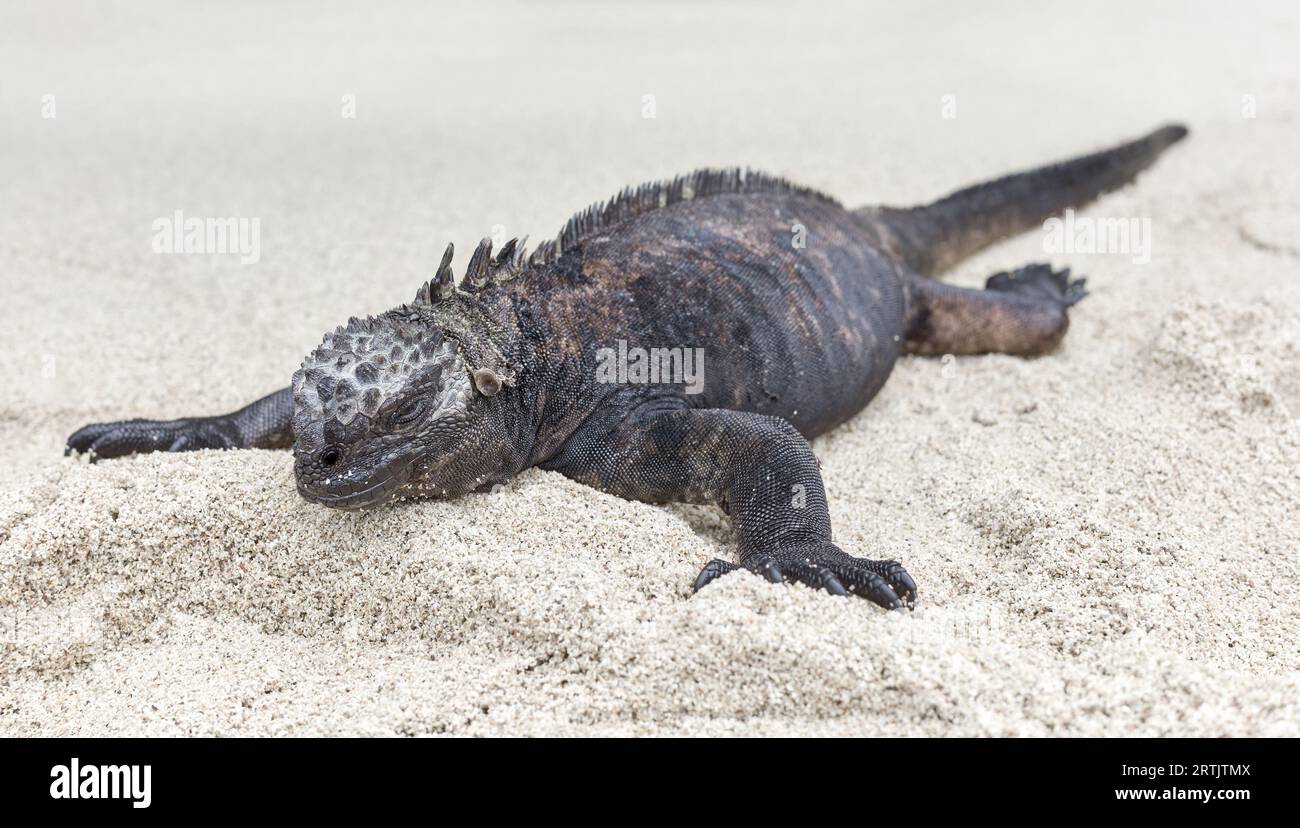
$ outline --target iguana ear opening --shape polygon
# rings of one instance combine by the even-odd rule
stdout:
[[[489,368],[480,368],[473,371],[472,378],[476,390],[485,397],[492,397],[499,393],[505,379]]]

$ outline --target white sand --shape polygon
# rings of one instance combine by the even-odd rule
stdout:
[[[189,10],[181,17],[89,5],[79,16],[6,5],[0,61],[0,246],[6,313],[0,331],[0,734],[1155,734],[1300,735],[1300,372],[1300,87],[1294,53],[1300,9],[1239,3],[1211,19],[1174,2],[1137,14],[1128,2],[1061,5],[808,11],[780,4],[470,6],[454,11]],[[921,606],[909,615],[735,574],[691,598],[699,565],[726,550],[726,528],[715,510],[628,503],[534,470],[503,493],[346,516],[298,499],[287,453],[247,452],[144,457],[89,467],[58,456],[65,435],[89,420],[222,412],[281,386],[328,326],[408,299],[450,239],[463,249],[494,226],[545,237],[573,210],[624,185],[709,164],[748,163],[830,191],[849,203],[918,201],[985,177],[1127,139],[1176,118],[1194,133],[1141,181],[1082,215],[1151,218],[1155,246],[1149,265],[1110,255],[1045,255],[1042,234],[1028,234],[963,265],[955,280],[976,286],[989,271],[1047,258],[1088,275],[1092,296],[1076,309],[1064,349],[1048,358],[903,359],[883,394],[861,416],[818,443],[840,545],[864,555],[901,558],[921,586]],[[152,254],[150,222],[178,208],[193,216],[260,216],[262,260]],[[342,94],[357,94],[358,118],[339,118]],[[940,119],[940,95],[957,95],[957,119]],[[56,95],[57,118],[39,117],[45,93]],[[655,95],[656,118],[641,118],[644,94]],[[1243,118],[1243,95],[1254,95],[1256,118]]]

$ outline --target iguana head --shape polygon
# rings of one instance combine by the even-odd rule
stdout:
[[[516,454],[506,423],[509,394],[501,394],[515,377],[499,347],[501,335],[476,304],[463,295],[456,295],[446,270],[446,295],[438,278],[422,287],[415,302],[367,319],[353,319],[327,336],[292,378],[295,471],[299,492],[307,499],[333,508],[356,509],[410,497],[448,497],[465,493],[510,475]]]

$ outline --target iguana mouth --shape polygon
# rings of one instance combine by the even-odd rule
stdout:
[[[297,481],[300,494],[309,501],[331,508],[343,510],[352,510],[379,505],[391,499],[392,495],[405,484],[407,476],[402,474],[387,473],[378,481],[353,490],[340,492],[308,484],[301,480]]]
[[[381,505],[392,500],[397,493],[416,479],[427,473],[429,465],[428,458],[416,457],[387,470],[379,480],[341,493],[335,488],[330,489],[298,479],[298,490],[302,497],[314,503],[338,510],[354,510]]]
[[[328,496],[318,496],[313,499],[318,503],[331,508],[346,509],[360,508],[369,505],[376,505],[388,499],[389,489],[392,478],[388,478],[359,491],[347,494]],[[376,492],[380,492],[382,496],[377,498],[370,495]]]
[[[399,483],[395,477],[387,475],[384,479],[356,491],[334,494],[317,493],[300,482],[298,488],[301,495],[308,500],[330,508],[346,510],[356,509],[379,504],[388,499],[392,491],[398,487]]]

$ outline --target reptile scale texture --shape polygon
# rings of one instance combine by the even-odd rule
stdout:
[[[515,239],[494,253],[486,238],[475,250],[459,286],[452,277],[450,244],[433,279],[421,286],[411,303],[337,328],[304,361],[289,386],[230,414],[165,421],[138,420],[88,425],[70,436],[67,450],[106,459],[140,452],[248,448],[292,449],[301,496],[332,508],[359,509],[412,497],[452,497],[489,488],[534,465],[600,489],[636,501],[718,503],[736,529],[737,560],[706,563],[695,588],[742,566],[772,581],[795,580],[837,595],[856,594],[889,609],[915,605],[918,586],[900,563],[854,556],[835,545],[819,466],[807,440],[852,418],[880,391],[900,353],[1042,355],[1057,346],[1068,328],[1067,309],[1084,297],[1083,281],[1043,263],[992,275],[982,290],[947,286],[935,278],[968,255],[1126,184],[1187,132],[1182,126],[1168,126],[1112,149],[970,187],[923,207],[848,209],[829,196],[754,172],[706,170],[629,189],[572,217],[558,237],[529,252]],[[697,390],[676,382],[607,382],[597,365],[617,345],[702,349],[703,381]],[[804,244],[791,243],[797,226]]]

